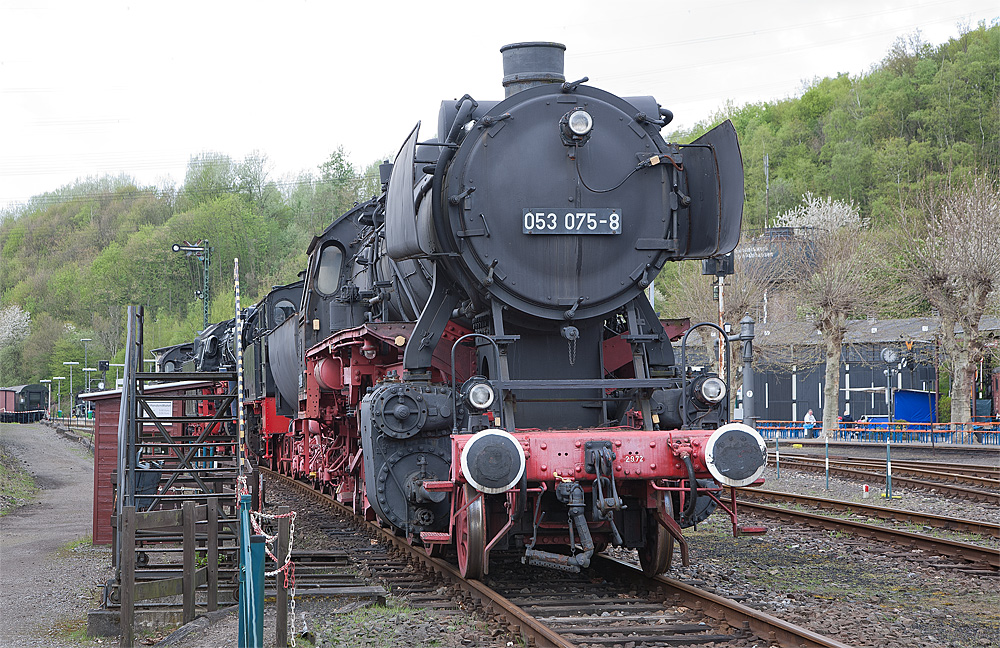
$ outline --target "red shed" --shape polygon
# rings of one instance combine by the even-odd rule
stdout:
[[[15,394],[13,390],[7,389],[0,389],[0,412],[12,412],[16,411],[15,400]]]
[[[115,506],[114,497],[115,485],[112,481],[112,475],[117,470],[118,454],[118,436],[121,389],[81,394],[80,400],[94,401],[94,475],[93,526],[93,544],[111,544],[113,537],[113,528],[111,522]],[[212,386],[210,381],[184,381],[145,386],[144,394],[163,396],[163,402],[171,402],[170,411],[156,412],[161,416],[183,416],[184,400],[169,401],[169,397],[183,395],[191,390]],[[177,433],[178,423],[163,424],[172,435]]]

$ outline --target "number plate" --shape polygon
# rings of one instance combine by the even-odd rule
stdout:
[[[621,210],[610,208],[597,208],[588,210],[544,209],[524,209],[522,213],[522,232],[526,234],[620,234],[622,230],[622,221]]]

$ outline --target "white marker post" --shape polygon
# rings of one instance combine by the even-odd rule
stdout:
[[[825,442],[825,459],[826,481],[826,490],[829,491],[830,490],[829,479],[830,475],[829,452],[829,436],[825,434],[824,438]]]
[[[243,326],[241,308],[241,296],[239,276],[239,263],[238,258],[234,258],[234,284],[235,306],[236,347],[237,365],[237,409],[238,431],[238,472],[241,478],[253,473],[253,467],[249,459],[249,455],[246,443],[244,405],[243,358],[242,344],[243,336]]]
[[[780,454],[779,445],[780,429],[776,429],[775,434],[775,450],[776,472],[776,479],[780,481]]]
[[[890,442],[890,438],[891,432],[887,432],[886,447],[887,467],[886,490],[885,499],[892,499],[891,463]]]

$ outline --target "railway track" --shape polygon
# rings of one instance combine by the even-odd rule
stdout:
[[[962,562],[947,566],[988,574],[1000,574],[1000,550],[971,543],[948,539],[847,519],[764,504],[744,499],[737,499],[737,506],[745,512],[749,511],[773,519],[778,519],[800,525],[840,532],[847,531],[854,535],[880,540],[897,546],[917,549]],[[775,498],[782,497],[787,502],[808,504],[818,499],[805,496],[774,494]],[[921,518],[925,514],[911,513],[913,520]],[[853,503],[841,503],[847,508]],[[972,524],[978,524],[972,521],[962,521]]]
[[[894,487],[906,487],[923,490],[932,490],[948,495],[996,505],[1000,505],[1000,480],[959,474],[941,470],[931,471],[909,469],[897,470],[896,462],[892,462],[892,478]],[[837,461],[830,459],[830,474],[866,481],[885,481],[885,470],[879,471],[879,466],[884,468],[885,463],[862,464],[852,461]],[[799,455],[792,458],[781,457],[781,467],[823,472],[827,469],[824,457],[807,457]],[[771,464],[776,463],[769,458]]]
[[[522,566],[517,558],[503,562],[499,558],[491,571],[504,577],[487,576],[486,582],[462,579],[456,567],[441,558],[433,557],[379,526],[353,518],[363,531],[355,533],[359,552],[377,552],[369,537],[391,546],[396,553],[372,562],[369,555],[361,557],[376,577],[407,578],[405,588],[409,599],[435,605],[447,605],[446,597],[440,594],[442,582],[456,592],[461,606],[478,610],[522,639],[528,645],[567,648],[571,646],[621,646],[734,645],[755,636],[778,646],[846,648],[846,644],[794,625],[744,605],[663,576],[647,578],[636,565],[602,555],[596,556],[589,571],[582,574],[543,572]],[[333,499],[287,477],[262,469],[268,481],[277,480],[310,499],[345,516],[354,514]],[[681,608],[700,611],[702,618],[693,618]]]
[[[742,500],[737,500],[740,506],[745,500],[757,501],[762,500],[787,504],[801,504],[816,508],[842,512],[852,512],[875,518],[991,537],[1000,539],[1000,524],[989,522],[949,517],[890,507],[885,507],[868,504],[754,488],[743,488],[737,490]]]
[[[985,483],[1000,482],[1000,468],[993,466],[974,464],[947,463],[947,474],[954,475],[960,479],[970,477],[984,478],[989,480]],[[937,474],[942,471],[942,461],[893,460],[893,470],[899,469],[904,472],[909,471],[929,472]],[[885,459],[841,457],[831,457],[831,460],[851,462],[859,466],[867,466],[877,469],[885,465]],[[792,457],[797,458],[804,455],[795,455]],[[969,483],[976,483],[974,480]]]
[[[944,466],[939,462],[931,462],[900,460],[893,460],[892,465],[893,476],[908,475],[921,479],[959,484],[986,489],[1000,489],[1000,470],[985,466],[965,464],[948,464]],[[830,457],[831,466],[875,471],[884,470],[887,462],[883,459]],[[825,458],[812,455],[785,455],[786,460],[814,463],[818,462],[825,465]]]

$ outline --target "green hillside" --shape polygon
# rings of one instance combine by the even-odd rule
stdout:
[[[1000,165],[1000,25],[981,26],[934,48],[914,37],[900,39],[883,60],[858,79],[844,74],[814,81],[800,97],[783,101],[729,107],[690,133],[676,133],[675,140],[701,134],[723,118],[732,119],[739,135],[746,175],[745,227],[762,227],[778,214],[796,206],[806,192],[856,203],[862,214],[878,223],[889,223],[901,217],[916,196],[930,186],[990,174],[995,178]],[[769,184],[765,182],[764,154],[768,157]]]
[[[122,359],[124,310],[130,303],[147,307],[147,348],[190,341],[202,324],[202,306],[194,294],[201,284],[200,265],[170,249],[173,243],[208,239],[212,247],[211,288],[213,321],[232,317],[232,258],[240,257],[244,303],[253,303],[274,285],[292,281],[304,266],[307,241],[355,201],[377,193],[377,162],[357,170],[339,148],[315,172],[288,182],[268,177],[266,155],[258,154],[241,161],[213,153],[192,157],[183,184],[177,188],[139,186],[129,177],[106,177],[82,182],[39,196],[0,217],[0,385],[23,384],[64,372],[63,361],[84,359],[81,338],[91,338],[90,359]],[[855,202],[864,218],[885,229],[895,228],[920,195],[942,184],[964,182],[975,177],[995,178],[1000,165],[1000,26],[981,26],[937,47],[904,38],[866,75],[818,79],[798,98],[753,105],[730,106],[691,132],[673,133],[668,139],[689,141],[726,117],[732,119],[740,137],[746,174],[745,227],[758,228],[799,203],[806,192]],[[31,315],[28,333],[4,326],[3,316],[16,310]]]

